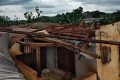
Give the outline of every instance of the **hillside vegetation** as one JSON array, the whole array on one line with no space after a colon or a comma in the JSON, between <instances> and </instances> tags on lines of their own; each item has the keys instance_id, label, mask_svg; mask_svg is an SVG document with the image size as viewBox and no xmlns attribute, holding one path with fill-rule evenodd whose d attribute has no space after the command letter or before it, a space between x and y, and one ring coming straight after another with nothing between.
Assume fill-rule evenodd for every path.
<instances>
[{"instance_id":1,"label":"hillside vegetation","mask_svg":"<svg viewBox=\"0 0 120 80\"><path fill-rule=\"evenodd\" d=\"M19 20L19 19L17 16L15 20L11 20L8 16L0 16L0 26L3 26L16 25L29 23L44 22L54 23L65 24L70 24L79 25L80 22L84 19L88 18L92 18L99 19L98 23L101 25L113 23L119 21L120 21L120 10L117 11L112 13L108 13L97 11L91 11L91 12L89 11L83 12L83 8L81 7L78 8L73 10L72 12L68 12L60 14L58 14L54 16L41 16L42 12L42 10L41 12L37 6L35 9L35 10L37 14L37 16L33 15L33 13L31 12L25 12L24 15L27 20Z\"/></svg>"}]
</instances>

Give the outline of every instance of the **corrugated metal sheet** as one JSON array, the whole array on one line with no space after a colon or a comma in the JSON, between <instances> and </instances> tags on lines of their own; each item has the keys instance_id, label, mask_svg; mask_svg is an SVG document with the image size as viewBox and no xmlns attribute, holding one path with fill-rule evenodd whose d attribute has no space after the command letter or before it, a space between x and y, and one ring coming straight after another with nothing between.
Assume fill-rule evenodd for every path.
<instances>
[{"instance_id":1,"label":"corrugated metal sheet","mask_svg":"<svg viewBox=\"0 0 120 80\"><path fill-rule=\"evenodd\" d=\"M0 80L25 80L24 76L20 73L16 67L14 62L9 54L8 50L9 36L9 35L10 34L7 33L3 34L0 38Z\"/></svg>"}]
</instances>

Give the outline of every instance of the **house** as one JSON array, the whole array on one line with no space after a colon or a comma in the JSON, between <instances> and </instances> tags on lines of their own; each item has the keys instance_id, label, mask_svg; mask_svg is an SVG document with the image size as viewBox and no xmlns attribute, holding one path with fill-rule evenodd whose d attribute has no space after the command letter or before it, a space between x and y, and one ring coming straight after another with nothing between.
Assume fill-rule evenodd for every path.
<instances>
[{"instance_id":1,"label":"house","mask_svg":"<svg viewBox=\"0 0 120 80\"><path fill-rule=\"evenodd\" d=\"M94 18L90 17L92 18L88 18L82 19L86 22L84 23L89 23L94 21L98 22L102 19L100 18Z\"/></svg>"},{"instance_id":2,"label":"house","mask_svg":"<svg viewBox=\"0 0 120 80\"><path fill-rule=\"evenodd\" d=\"M14 44L13 45L10 50L12 56L16 63L18 67L24 75L27 80L39 80L42 78L42 74L43 70L49 71L45 69L48 69L55 72L60 74L61 76L60 80L74 79L75 80L118 80L120 79L119 74L120 74L119 65L119 50L120 40L119 42L120 34L120 22L116 22L118 23L114 23L114 25L110 24L110 25L101 26L100 29L96 30L96 27L93 23L92 27L87 27L81 23L80 26L67 25L65 26L58 26L56 27L54 26L38 30L30 30L31 32L22 31L10 30L2 29L2 31L8 31L14 33L18 33L27 35L29 36L23 36L18 38L14 37L12 40ZM92 44L95 43L97 44Z\"/></svg>"},{"instance_id":3,"label":"house","mask_svg":"<svg viewBox=\"0 0 120 80\"><path fill-rule=\"evenodd\" d=\"M95 45L97 46L96 49L96 53L101 56L101 59L97 59L97 69L100 80L120 80L120 66L119 68L120 64L120 45L105 44L101 44L99 43ZM115 25L112 24L101 26L99 30L96 31L96 35L99 35L95 37L97 38L95 39L100 40L104 40L116 42L120 42L120 22L116 22L116 23L113 24Z\"/></svg>"},{"instance_id":4,"label":"house","mask_svg":"<svg viewBox=\"0 0 120 80\"><path fill-rule=\"evenodd\" d=\"M12 55L14 58L16 63L20 69L23 74L25 74L27 80L36 80L41 78L41 76L42 70L46 69L46 68L56 72L63 76L63 80L67 80L65 78L67 77L66 73L71 74L69 77L72 79L72 78L76 78L76 80L78 76L80 80L81 79L91 76L89 75L92 75L96 80L96 58L99 58L99 56L95 54L96 50L95 46L90 46L89 43L85 43L81 41L71 40L74 39L80 39L78 38L85 39L95 37L94 34L95 29L94 24L92 28L88 27L88 28L84 26L83 28L82 24L81 22L81 26L77 27L73 27L73 25L69 25L57 27L49 27L42 31L36 30L35 30L31 32L31 36L25 37L16 41L15 46L16 44L19 48L20 49L16 49L16 47L12 46L11 51ZM93 78L92 77L91 80L93 80ZM89 79L87 80L90 80L90 77ZM28 34L27 32L26 34ZM14 38L13 40L15 40ZM93 53L90 53L91 52Z\"/></svg>"}]
</instances>

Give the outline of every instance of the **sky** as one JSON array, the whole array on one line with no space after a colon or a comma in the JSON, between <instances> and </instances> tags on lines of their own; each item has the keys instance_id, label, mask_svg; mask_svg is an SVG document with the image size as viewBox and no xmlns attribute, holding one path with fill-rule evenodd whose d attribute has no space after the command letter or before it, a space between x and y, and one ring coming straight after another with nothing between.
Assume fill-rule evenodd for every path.
<instances>
[{"instance_id":1,"label":"sky","mask_svg":"<svg viewBox=\"0 0 120 80\"><path fill-rule=\"evenodd\" d=\"M81 8L82 6L84 11L93 11L97 10L105 12L113 12L117 10L120 10L120 0L0 0L0 14L1 16L5 15L11 17L9 18L14 19L15 17L15 15L21 19L25 19L24 14L25 12L29 11L33 12L34 15L36 15L35 11L35 7L38 6L41 11L43 11L41 15L46 16L54 16L54 15L63 13L67 12L71 12L72 10L77 8L81 6Z\"/></svg>"}]
</instances>

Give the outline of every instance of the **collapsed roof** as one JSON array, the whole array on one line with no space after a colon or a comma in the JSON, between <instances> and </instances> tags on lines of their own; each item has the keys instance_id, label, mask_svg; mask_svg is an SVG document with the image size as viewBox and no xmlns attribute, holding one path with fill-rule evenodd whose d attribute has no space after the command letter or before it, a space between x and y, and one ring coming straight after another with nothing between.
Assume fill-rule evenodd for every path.
<instances>
[{"instance_id":1,"label":"collapsed roof","mask_svg":"<svg viewBox=\"0 0 120 80\"><path fill-rule=\"evenodd\" d=\"M88 52L85 50L86 46L90 43L88 42L97 43L103 43L108 44L119 45L120 43L118 42L111 41L99 40L95 40L95 32L97 28L98 30L98 26L94 23L96 22L93 22L92 26L89 27L84 24L84 21L82 21L79 26L72 25L72 24L56 25L49 26L40 28L41 29L32 29L28 27L22 28L0 28L0 31L5 32L14 33L27 35L28 38L33 39L38 39L38 40L40 39L49 41L55 44L63 45L63 46L68 48L76 53L80 54L88 58L88 56L94 58L100 58L100 56L99 55ZM73 43L70 42L74 41L72 40L79 41L79 43L80 44L76 45Z\"/></svg>"}]
</instances>

